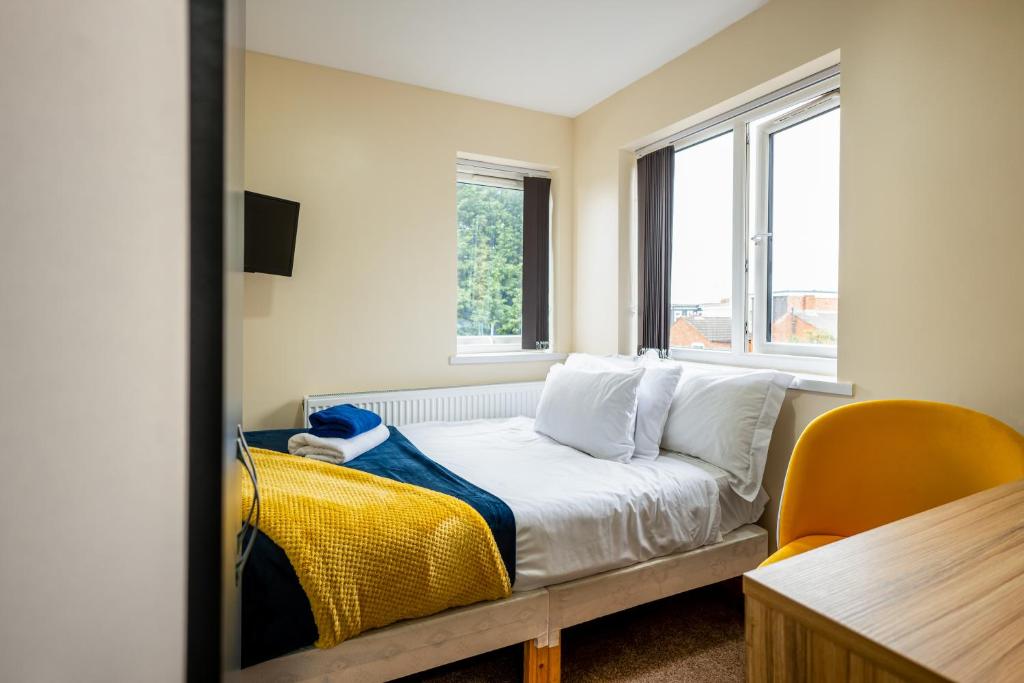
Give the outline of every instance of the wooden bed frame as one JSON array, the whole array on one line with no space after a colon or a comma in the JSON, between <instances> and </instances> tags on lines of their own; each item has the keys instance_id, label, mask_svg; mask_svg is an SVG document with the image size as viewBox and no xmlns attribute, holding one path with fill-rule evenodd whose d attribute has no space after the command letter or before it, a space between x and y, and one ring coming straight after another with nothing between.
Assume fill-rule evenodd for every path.
<instances>
[{"instance_id":1,"label":"wooden bed frame","mask_svg":"<svg viewBox=\"0 0 1024 683\"><path fill-rule=\"evenodd\" d=\"M750 524L726 534L721 542L592 576L513 595L509 598L467 606L369 631L327 650L309 648L243 669L237 679L243 683L262 681L386 681L518 643L524 643L524 681L531 683L557 683L560 679L560 630L629 608L734 577L756 567L768 556L768 534L763 528ZM388 424L399 425L430 420L455 421L534 414L544 382L529 382L477 386L361 393L309 395L303 399L303 414L307 426L310 413L346 402L379 413Z\"/></svg>"},{"instance_id":2,"label":"wooden bed frame","mask_svg":"<svg viewBox=\"0 0 1024 683\"><path fill-rule=\"evenodd\" d=\"M506 599L475 604L369 631L327 650L306 649L241 670L238 680L247 683L259 681L386 681L507 646L524 642L524 680L528 683L557 683L560 679L560 633L562 629L629 608L737 576L758 566L768 555L768 532L755 525L745 525L725 535L721 542L572 581L522 593L515 593Z\"/></svg>"}]
</instances>

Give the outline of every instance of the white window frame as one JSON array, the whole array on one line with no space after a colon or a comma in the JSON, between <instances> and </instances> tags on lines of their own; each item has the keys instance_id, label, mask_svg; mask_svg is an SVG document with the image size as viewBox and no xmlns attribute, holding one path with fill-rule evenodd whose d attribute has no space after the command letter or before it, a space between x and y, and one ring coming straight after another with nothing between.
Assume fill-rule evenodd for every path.
<instances>
[{"instance_id":1,"label":"white window frame","mask_svg":"<svg viewBox=\"0 0 1024 683\"><path fill-rule=\"evenodd\" d=\"M753 303L754 319L751 341L755 353L818 357L837 359L837 345L784 343L766 340L770 324L767 311L769 302L768 258L771 241L768 210L770 178L769 155L769 142L772 134L798 125L840 106L838 84L809 101L799 98L805 103L793 110L786 108L775 117L758 125L749 125L751 144L756 145L757 153L754 162L756 183L753 226L754 231L750 238L754 251L754 276L756 284L753 288ZM802 91L798 94L808 94Z\"/></svg>"},{"instance_id":2,"label":"white window frame","mask_svg":"<svg viewBox=\"0 0 1024 683\"><path fill-rule=\"evenodd\" d=\"M732 267L732 323L731 346L729 350L670 347L670 357L680 360L836 376L838 345L791 344L767 341L767 245L764 236L767 232L767 146L770 133L799 123L839 105L839 67L833 67L834 74L821 78L779 96L767 96L767 103L739 108L740 113L694 127L699 130L671 139L676 152L732 131L734 154ZM751 154L751 144L757 145L756 154ZM637 153L650 151L651 145ZM749 341L753 350L746 350Z\"/></svg>"},{"instance_id":3,"label":"white window frame","mask_svg":"<svg viewBox=\"0 0 1024 683\"><path fill-rule=\"evenodd\" d=\"M550 178L550 174L544 170L489 162L470 159L458 158L456 164L456 183L466 183L508 189L524 190L524 177L543 177ZM482 354L537 353L533 350L522 349L522 335L469 336L476 341L467 343L461 341L466 338L456 333L456 355L461 356ZM549 311L553 311L553 307L549 306Z\"/></svg>"}]
</instances>

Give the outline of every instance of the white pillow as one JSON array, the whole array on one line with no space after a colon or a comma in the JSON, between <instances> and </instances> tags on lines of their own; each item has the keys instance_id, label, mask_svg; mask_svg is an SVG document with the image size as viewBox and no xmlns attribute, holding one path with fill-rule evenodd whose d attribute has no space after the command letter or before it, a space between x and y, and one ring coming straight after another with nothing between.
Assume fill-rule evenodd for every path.
<instances>
[{"instance_id":1,"label":"white pillow","mask_svg":"<svg viewBox=\"0 0 1024 683\"><path fill-rule=\"evenodd\" d=\"M610 368L629 369L640 367L645 371L639 387L636 426L634 435L635 447L633 458L642 459L655 459L659 454L663 431L671 402L683 370L681 365L643 357L636 359L625 357L599 357L586 354L575 353L570 355L565 364L567 368L587 370L601 370Z\"/></svg>"},{"instance_id":2,"label":"white pillow","mask_svg":"<svg viewBox=\"0 0 1024 683\"><path fill-rule=\"evenodd\" d=\"M533 429L561 443L599 458L628 463L634 451L634 437L638 388L644 373L643 369L590 371L567 368L561 364L555 364L548 373L537 410Z\"/></svg>"},{"instance_id":3,"label":"white pillow","mask_svg":"<svg viewBox=\"0 0 1024 683\"><path fill-rule=\"evenodd\" d=\"M754 501L760 488L772 432L786 391L793 379L791 375L774 371L759 371L739 374L709 373L687 373L681 381L671 405L662 440L664 448L697 457L726 471L732 489L746 501Z\"/></svg>"}]
</instances>

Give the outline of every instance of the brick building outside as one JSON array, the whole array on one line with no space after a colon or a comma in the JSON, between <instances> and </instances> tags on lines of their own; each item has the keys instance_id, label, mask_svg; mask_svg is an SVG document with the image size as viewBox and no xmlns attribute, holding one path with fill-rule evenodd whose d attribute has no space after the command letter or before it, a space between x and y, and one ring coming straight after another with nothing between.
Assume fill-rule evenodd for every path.
<instances>
[{"instance_id":1,"label":"brick building outside","mask_svg":"<svg viewBox=\"0 0 1024 683\"><path fill-rule=\"evenodd\" d=\"M783 343L802 343L835 344L838 336L838 295L833 292L809 292L785 291L774 294L772 303L771 341ZM672 322L670 330L670 346L675 347L701 349L726 350L731 348L731 308L727 300L718 303L696 304L673 304L672 309Z\"/></svg>"}]
</instances>

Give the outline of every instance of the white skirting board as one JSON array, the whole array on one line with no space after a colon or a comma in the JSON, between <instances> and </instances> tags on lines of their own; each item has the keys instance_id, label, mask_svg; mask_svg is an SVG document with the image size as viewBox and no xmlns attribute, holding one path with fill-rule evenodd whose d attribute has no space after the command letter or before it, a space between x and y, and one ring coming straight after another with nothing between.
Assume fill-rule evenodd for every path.
<instances>
[{"instance_id":1,"label":"white skirting board","mask_svg":"<svg viewBox=\"0 0 1024 683\"><path fill-rule=\"evenodd\" d=\"M529 592L515 593L510 598L460 608L370 631L328 650L308 649L241 670L239 680L245 683L260 681L386 681L516 643L533 640L543 647L558 645L560 629L675 594L737 576L758 566L768 555L768 533L756 525L746 525L727 534L720 543Z\"/></svg>"}]
</instances>

